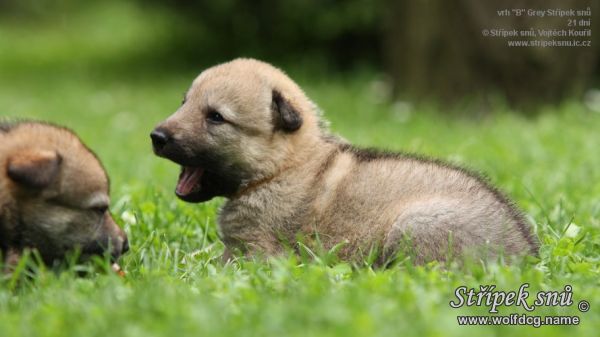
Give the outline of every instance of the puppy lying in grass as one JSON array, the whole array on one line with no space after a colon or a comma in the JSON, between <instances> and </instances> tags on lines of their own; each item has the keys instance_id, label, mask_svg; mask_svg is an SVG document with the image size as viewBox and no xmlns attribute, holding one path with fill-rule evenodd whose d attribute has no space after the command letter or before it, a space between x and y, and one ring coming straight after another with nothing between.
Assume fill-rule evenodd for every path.
<instances>
[{"instance_id":1,"label":"puppy lying in grass","mask_svg":"<svg viewBox=\"0 0 600 337\"><path fill-rule=\"evenodd\" d=\"M355 147L330 134L318 108L293 81L280 70L266 63L250 59L239 59L204 70L193 82L180 108L150 133L155 153L182 166L175 193L178 197L189 202L202 202L217 196L229 198L220 213L219 224L221 236L227 248L226 257L234 249L246 254L277 254L300 237L316 237L326 250L345 242L339 253L342 258L355 259L377 247L380 251L380 261L387 261L401 251L413 255L417 262L446 259L450 255L470 255L480 259L487 256L536 254L538 243L529 226L512 202L476 174L440 161L413 155L389 153Z\"/></svg>"},{"instance_id":2,"label":"puppy lying in grass","mask_svg":"<svg viewBox=\"0 0 600 337\"><path fill-rule=\"evenodd\" d=\"M64 128L38 122L0 122L0 248L7 269L14 266L25 248L36 249L45 263L50 265L57 260L63 259L66 253L78 248L83 256L110 253L115 260L129 249L127 237L114 221L109 212L109 179L99 160L80 140L74 133ZM112 269L121 269L115 264Z\"/></svg>"}]
</instances>

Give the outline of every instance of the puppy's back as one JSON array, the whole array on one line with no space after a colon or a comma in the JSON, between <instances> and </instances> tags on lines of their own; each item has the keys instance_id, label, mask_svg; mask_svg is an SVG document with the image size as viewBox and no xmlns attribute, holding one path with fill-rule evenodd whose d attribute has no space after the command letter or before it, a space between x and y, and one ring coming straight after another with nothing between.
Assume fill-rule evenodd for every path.
<instances>
[{"instance_id":1,"label":"puppy's back","mask_svg":"<svg viewBox=\"0 0 600 337\"><path fill-rule=\"evenodd\" d=\"M320 204L327 203L326 207L320 206L324 215L322 220L330 233L338 232L353 241L383 242L384 249L394 252L405 237L410 237L418 251L419 260L442 259L449 249L460 253L467 247L487 246L510 255L537 252L538 244L518 209L502 194L477 174L439 161L417 156L359 149L341 143L337 156L346 159L332 164L322 183L327 184L327 179L336 176L335 186L328 186L324 189L335 190L329 194L332 200L319 200Z\"/></svg>"}]
</instances>

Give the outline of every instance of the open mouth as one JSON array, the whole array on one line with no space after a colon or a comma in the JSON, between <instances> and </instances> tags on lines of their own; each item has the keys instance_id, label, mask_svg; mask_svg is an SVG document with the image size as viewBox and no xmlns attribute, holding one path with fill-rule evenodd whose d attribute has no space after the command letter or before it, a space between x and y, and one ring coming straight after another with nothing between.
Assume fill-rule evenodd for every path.
<instances>
[{"instance_id":1,"label":"open mouth","mask_svg":"<svg viewBox=\"0 0 600 337\"><path fill-rule=\"evenodd\" d=\"M182 166L182 168L176 188L176 193L179 198L184 198L200 191L202 187L201 181L204 173L204 169L200 167L196 167Z\"/></svg>"},{"instance_id":2,"label":"open mouth","mask_svg":"<svg viewBox=\"0 0 600 337\"><path fill-rule=\"evenodd\" d=\"M197 203L207 201L215 197L221 196L228 197L237 191L241 183L241 180L232 168L229 175L224 174L225 169L221 168L217 165L212 165L208 162L203 162L200 167L197 160L187 160L185 163L179 162L181 169L175 190L175 195L180 199L186 202Z\"/></svg>"}]
</instances>

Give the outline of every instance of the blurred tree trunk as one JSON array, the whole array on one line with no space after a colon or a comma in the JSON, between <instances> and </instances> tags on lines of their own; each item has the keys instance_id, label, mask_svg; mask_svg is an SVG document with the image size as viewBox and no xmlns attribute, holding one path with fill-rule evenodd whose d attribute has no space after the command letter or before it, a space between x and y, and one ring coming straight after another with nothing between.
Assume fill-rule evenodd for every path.
<instances>
[{"instance_id":1,"label":"blurred tree trunk","mask_svg":"<svg viewBox=\"0 0 600 337\"><path fill-rule=\"evenodd\" d=\"M512 103L518 105L532 103L553 103L571 95L579 95L591 79L598 62L598 38L600 32L597 21L598 3L592 0L506 0L501 2L474 0L437 1L431 0L389 0L387 16L385 20L384 52L388 72L392 78L396 95L411 100L435 99L444 102L456 102L465 97L484 99L491 93L501 93ZM589 29L593 31L592 37L576 38L582 40L595 39L590 47L508 47L506 38L483 36L482 31L488 29L527 30L532 29ZM533 9L586 9L588 6L592 11L592 27L567 27L567 17L533 17L522 15L499 16L497 10L518 8ZM531 38L515 36L514 40L571 40L571 37ZM577 21L590 17L574 17Z\"/></svg>"}]
</instances>

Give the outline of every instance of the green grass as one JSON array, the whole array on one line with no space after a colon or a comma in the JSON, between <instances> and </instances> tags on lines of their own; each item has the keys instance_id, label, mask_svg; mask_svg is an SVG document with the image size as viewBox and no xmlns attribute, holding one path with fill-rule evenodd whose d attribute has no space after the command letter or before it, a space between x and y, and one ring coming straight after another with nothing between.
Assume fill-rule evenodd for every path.
<instances>
[{"instance_id":1,"label":"green grass","mask_svg":"<svg viewBox=\"0 0 600 337\"><path fill-rule=\"evenodd\" d=\"M542 243L539 259L508 266L494 264L413 266L409 261L387 270L374 270L366 266L353 266L331 259L308 259L291 256L264 261L241 260L224 266L219 259L223 246L217 239L215 218L222 199L195 206L177 201L173 192L178 167L152 155L148 135L153 126L174 111L198 69L169 72L150 66L124 72L120 52L136 53L133 43L140 40L141 48L159 44L150 35L172 19L130 6L108 4L66 16L59 26L53 21L31 25L18 22L0 23L0 116L27 117L50 121L71 127L101 157L112 179L112 213L130 236L132 249L121 262L128 275L123 279L102 270L108 266L101 260L87 277L77 277L77 270L91 266L72 266L61 271L40 269L30 278L24 272L12 277L0 277L0 336L308 336L382 336L413 335L432 336L493 335L597 335L600 314L600 117L574 101L527 119L500 108L486 118L449 118L440 107L409 108L380 102L373 90L373 73L327 76L291 68L292 74L326 113L333 130L356 144L426 154L483 171L525 211ZM517 290L522 283L530 283L532 294L539 290L561 290L566 284L573 285L574 306L539 308L530 315L580 315L580 326L529 327L523 326L458 326L456 315L485 314L485 308L450 308L456 287L494 284L503 290ZM592 308L584 314L576 310L578 301L587 300ZM524 311L520 308L502 307L500 315Z\"/></svg>"}]
</instances>

